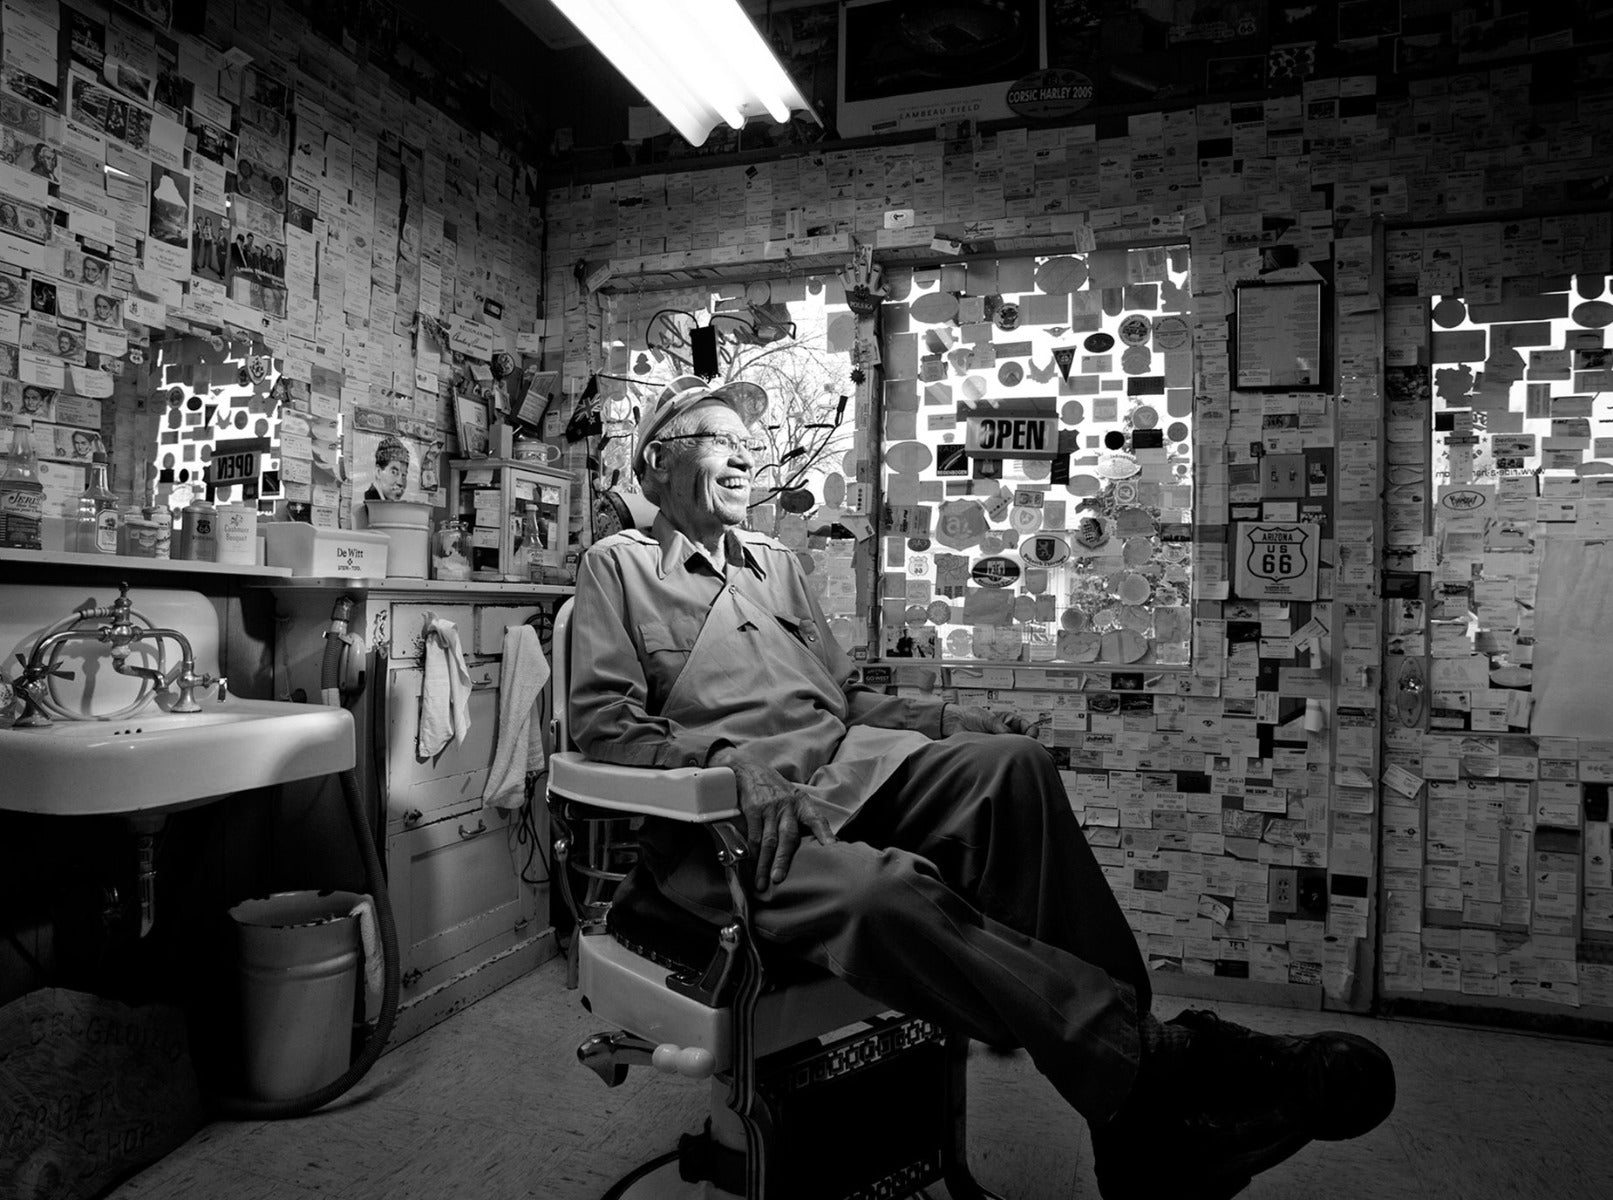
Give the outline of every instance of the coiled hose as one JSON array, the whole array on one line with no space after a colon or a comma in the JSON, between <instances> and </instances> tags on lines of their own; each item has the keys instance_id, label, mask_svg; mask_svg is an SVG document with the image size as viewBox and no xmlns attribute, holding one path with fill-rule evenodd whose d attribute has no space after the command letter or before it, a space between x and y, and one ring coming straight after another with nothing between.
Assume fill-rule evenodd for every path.
<instances>
[{"instance_id":1,"label":"coiled hose","mask_svg":"<svg viewBox=\"0 0 1613 1200\"><path fill-rule=\"evenodd\" d=\"M284 1119L308 1114L338 1098L360 1081L382 1054L395 1022L400 989L397 931L382 868L364 806L364 795L354 769L341 771L339 777L351 828L361 854L366 887L376 912L383 959L383 993L378 1021L357 1058L341 1076L311 1093L279 1100L258 1100L242 1097L224 1097L217 1102L219 1114L228 1118L265 1120ZM354 603L346 595L337 601L327 635L321 669L321 687L323 695L340 694L340 659Z\"/></svg>"},{"instance_id":2,"label":"coiled hose","mask_svg":"<svg viewBox=\"0 0 1613 1200\"><path fill-rule=\"evenodd\" d=\"M148 679L142 679L136 698L128 704L112 712L91 714L71 709L55 696L54 676L47 676L46 685L34 698L37 706L59 720L76 721L94 720L103 721L117 721L141 712L156 693L156 686ZM39 641L72 628L82 622L112 615L111 608L86 606L52 625L40 635ZM156 671L166 673L166 659L163 641L155 640ZM142 611L130 610L130 617L139 621L149 630L155 625ZM54 670L55 664L67 643L54 646L47 666Z\"/></svg>"}]
</instances>

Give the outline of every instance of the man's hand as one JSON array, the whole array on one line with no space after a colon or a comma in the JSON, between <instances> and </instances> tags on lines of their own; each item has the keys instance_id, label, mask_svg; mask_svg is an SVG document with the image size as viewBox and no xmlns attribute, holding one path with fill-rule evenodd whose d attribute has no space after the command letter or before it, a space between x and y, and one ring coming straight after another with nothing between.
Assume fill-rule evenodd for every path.
<instances>
[{"instance_id":1,"label":"man's hand","mask_svg":"<svg viewBox=\"0 0 1613 1200\"><path fill-rule=\"evenodd\" d=\"M801 841L803 827L822 844L831 844L835 839L825 814L811 795L766 764L749 758L734 748L726 747L713 754L708 765L730 767L735 773L739 805L746 824L747 843L756 863L755 891L764 893L770 885L784 881Z\"/></svg>"},{"instance_id":2,"label":"man's hand","mask_svg":"<svg viewBox=\"0 0 1613 1200\"><path fill-rule=\"evenodd\" d=\"M941 723L941 736L946 737L959 732L970 731L993 734L1012 733L1034 737L1037 723L1026 717L1016 714L1001 715L985 708L949 704L944 706Z\"/></svg>"}]
</instances>

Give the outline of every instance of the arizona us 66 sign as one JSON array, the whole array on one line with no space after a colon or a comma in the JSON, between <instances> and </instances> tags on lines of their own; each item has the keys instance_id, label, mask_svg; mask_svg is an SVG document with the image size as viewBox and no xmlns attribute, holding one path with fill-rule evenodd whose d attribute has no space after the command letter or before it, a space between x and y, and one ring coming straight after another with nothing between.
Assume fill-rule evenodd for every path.
<instances>
[{"instance_id":1,"label":"arizona us 66 sign","mask_svg":"<svg viewBox=\"0 0 1613 1200\"><path fill-rule=\"evenodd\" d=\"M1319 541L1319 526L1311 523L1264 522L1238 523L1234 558L1235 594L1240 599L1309 601L1316 598Z\"/></svg>"}]
</instances>

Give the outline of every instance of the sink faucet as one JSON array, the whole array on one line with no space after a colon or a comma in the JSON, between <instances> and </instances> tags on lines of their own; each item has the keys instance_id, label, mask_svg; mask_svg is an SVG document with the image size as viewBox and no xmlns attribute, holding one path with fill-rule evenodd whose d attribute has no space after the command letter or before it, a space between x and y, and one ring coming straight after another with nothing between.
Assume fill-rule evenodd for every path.
<instances>
[{"instance_id":1,"label":"sink faucet","mask_svg":"<svg viewBox=\"0 0 1613 1200\"><path fill-rule=\"evenodd\" d=\"M225 697L227 685L219 678L196 674L194 652L188 639L180 631L135 624L128 595L128 583L119 583L119 597L108 606L88 606L76 612L79 619L109 618L109 622L94 629L71 628L54 632L35 641L16 687L24 699L24 710L15 723L16 727L33 727L51 724L50 718L40 703L52 671L48 656L56 647L69 641L91 639L109 644L115 672L150 680L158 694L176 688L179 696L170 711L184 714L201 711L194 690L220 684L220 700ZM158 642L169 638L179 645L181 662L175 673L167 675L154 668L132 665L127 661L138 643Z\"/></svg>"}]
</instances>

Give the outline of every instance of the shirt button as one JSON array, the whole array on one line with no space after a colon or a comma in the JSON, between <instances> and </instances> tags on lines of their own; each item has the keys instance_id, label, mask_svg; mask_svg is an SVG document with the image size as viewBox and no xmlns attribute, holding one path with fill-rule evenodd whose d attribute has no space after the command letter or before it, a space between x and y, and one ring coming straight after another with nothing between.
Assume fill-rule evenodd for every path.
<instances>
[{"instance_id":1,"label":"shirt button","mask_svg":"<svg viewBox=\"0 0 1613 1200\"><path fill-rule=\"evenodd\" d=\"M737 585L730 585L728 589L731 594L737 597L738 593Z\"/></svg>"},{"instance_id":2,"label":"shirt button","mask_svg":"<svg viewBox=\"0 0 1613 1200\"><path fill-rule=\"evenodd\" d=\"M816 638L815 632L809 629L804 631L803 635L806 642L811 643L815 642Z\"/></svg>"}]
</instances>

